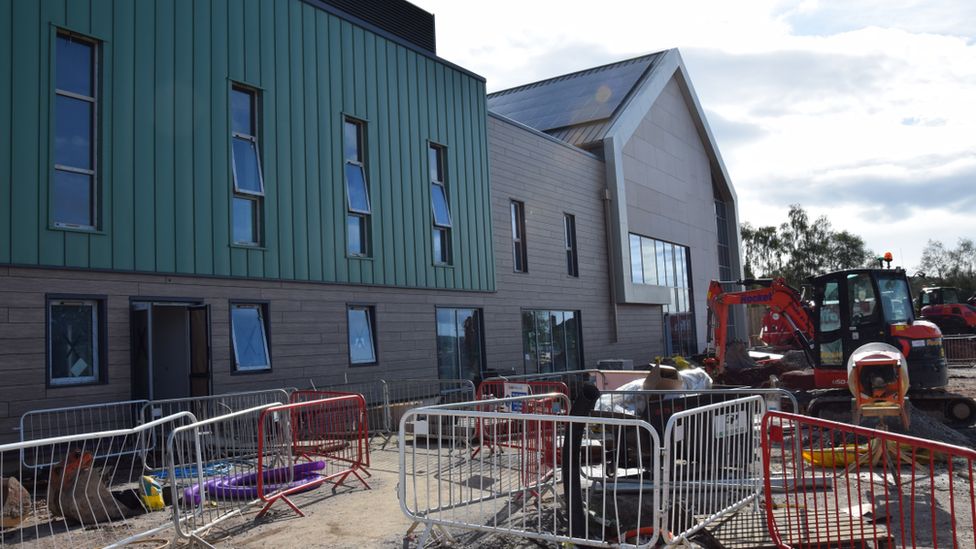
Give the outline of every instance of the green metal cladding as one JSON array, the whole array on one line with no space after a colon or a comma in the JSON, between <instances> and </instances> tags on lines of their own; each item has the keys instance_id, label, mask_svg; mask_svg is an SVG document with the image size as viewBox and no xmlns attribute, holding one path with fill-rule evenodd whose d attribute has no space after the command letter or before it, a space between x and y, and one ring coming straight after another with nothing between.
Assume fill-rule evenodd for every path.
<instances>
[{"instance_id":1,"label":"green metal cladding","mask_svg":"<svg viewBox=\"0 0 976 549\"><path fill-rule=\"evenodd\" d=\"M485 88L482 80L298 0L17 0L0 2L0 264L32 265L487 291L494 290L487 156ZM60 28L99 40L99 86L97 147L99 230L92 232L52 229L48 198L52 174L54 38ZM230 245L231 176L229 94L235 81L258 89L261 158L265 187L262 249ZM367 162L372 204L372 260L346 256L346 205L341 141L343 114L367 121ZM453 267L434 266L427 150L429 140L447 146L448 188L452 215Z\"/></svg>"}]
</instances>

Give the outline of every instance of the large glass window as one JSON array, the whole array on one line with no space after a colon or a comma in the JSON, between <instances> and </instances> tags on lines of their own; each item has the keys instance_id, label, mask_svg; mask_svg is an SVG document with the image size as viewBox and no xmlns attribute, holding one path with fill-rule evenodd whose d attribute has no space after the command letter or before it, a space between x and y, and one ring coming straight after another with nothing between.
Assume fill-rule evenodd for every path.
<instances>
[{"instance_id":1,"label":"large glass window","mask_svg":"<svg viewBox=\"0 0 976 549\"><path fill-rule=\"evenodd\" d=\"M234 185L234 191L232 201L232 241L236 244L256 246L261 244L261 233L260 224L264 190L260 159L257 122L257 92L252 89L234 85L231 91L232 164Z\"/></svg>"},{"instance_id":2,"label":"large glass window","mask_svg":"<svg viewBox=\"0 0 976 549\"><path fill-rule=\"evenodd\" d=\"M267 334L267 313L265 304L241 303L234 303L230 305L231 317L232 341L236 371L254 371L267 370L271 368Z\"/></svg>"},{"instance_id":3,"label":"large glass window","mask_svg":"<svg viewBox=\"0 0 976 549\"><path fill-rule=\"evenodd\" d=\"M370 233L369 229L371 214L370 194L366 170L365 145L365 122L347 117L345 117L343 127L344 173L347 195L347 251L349 255L366 257L370 256Z\"/></svg>"},{"instance_id":4,"label":"large glass window","mask_svg":"<svg viewBox=\"0 0 976 549\"><path fill-rule=\"evenodd\" d=\"M629 237L631 260L632 283L662 286L669 288L668 303L663 305L663 312L667 315L668 325L670 352L674 354L688 355L697 352L697 344L692 296L689 250L687 247L654 239L631 233Z\"/></svg>"},{"instance_id":5,"label":"large glass window","mask_svg":"<svg viewBox=\"0 0 976 549\"><path fill-rule=\"evenodd\" d=\"M482 337L482 318L480 309L448 308L436 308L438 368L440 379L466 379L473 380L480 376L483 366Z\"/></svg>"},{"instance_id":6,"label":"large glass window","mask_svg":"<svg viewBox=\"0 0 976 549\"><path fill-rule=\"evenodd\" d=\"M577 242L575 220L575 216L570 214L564 214L564 241L567 265L567 274L572 277L578 277L579 275Z\"/></svg>"},{"instance_id":7,"label":"large glass window","mask_svg":"<svg viewBox=\"0 0 976 549\"><path fill-rule=\"evenodd\" d=\"M578 311L534 310L523 310L522 315L524 367L527 374L581 369L582 364L579 313Z\"/></svg>"},{"instance_id":8,"label":"large glass window","mask_svg":"<svg viewBox=\"0 0 976 549\"><path fill-rule=\"evenodd\" d=\"M95 150L97 139L97 46L95 42L59 31L56 38L55 58L54 155L54 169L51 190L51 204L54 226L94 229L97 224L97 166Z\"/></svg>"},{"instance_id":9,"label":"large glass window","mask_svg":"<svg viewBox=\"0 0 976 549\"><path fill-rule=\"evenodd\" d=\"M374 336L375 332L374 306L352 305L347 308L348 331L350 360L351 364L358 365L373 364L377 362L375 340Z\"/></svg>"},{"instance_id":10,"label":"large glass window","mask_svg":"<svg viewBox=\"0 0 976 549\"><path fill-rule=\"evenodd\" d=\"M100 301L85 299L53 299L48 301L48 380L50 385L71 385L95 383L100 380L102 363L100 337L104 324Z\"/></svg>"},{"instance_id":11,"label":"large glass window","mask_svg":"<svg viewBox=\"0 0 976 549\"><path fill-rule=\"evenodd\" d=\"M883 273L879 275L879 287L881 294L881 301L886 321L890 323L900 323L913 321L913 310L907 281L903 278L892 274ZM944 290L945 296L949 290Z\"/></svg>"},{"instance_id":12,"label":"large glass window","mask_svg":"<svg viewBox=\"0 0 976 549\"><path fill-rule=\"evenodd\" d=\"M446 183L446 149L439 145L431 144L428 149L429 171L431 186L431 193L433 224L433 229L432 233L434 262L438 264L451 264L451 232L452 222Z\"/></svg>"},{"instance_id":13,"label":"large glass window","mask_svg":"<svg viewBox=\"0 0 976 549\"><path fill-rule=\"evenodd\" d=\"M514 272L527 272L527 254L525 228L525 218L524 203L512 200L510 204L513 250L513 268Z\"/></svg>"}]
</instances>

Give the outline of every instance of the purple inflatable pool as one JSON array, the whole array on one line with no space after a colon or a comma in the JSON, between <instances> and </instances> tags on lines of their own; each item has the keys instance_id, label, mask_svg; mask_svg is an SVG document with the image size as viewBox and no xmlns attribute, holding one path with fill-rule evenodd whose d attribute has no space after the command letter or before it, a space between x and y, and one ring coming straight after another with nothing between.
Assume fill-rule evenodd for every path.
<instances>
[{"instance_id":1,"label":"purple inflatable pool","mask_svg":"<svg viewBox=\"0 0 976 549\"><path fill-rule=\"evenodd\" d=\"M208 496L215 499L246 501L254 500L259 498L257 486L257 473L249 473L230 476L223 476L203 483L203 489ZM262 475L265 492L270 493L301 485L319 476L317 472L325 468L325 463L321 461L297 464L290 470L294 473L289 475L289 468L285 467L265 471ZM200 504L201 485L197 484L184 490L184 501L191 501L195 504ZM318 487L315 485L308 488Z\"/></svg>"}]
</instances>

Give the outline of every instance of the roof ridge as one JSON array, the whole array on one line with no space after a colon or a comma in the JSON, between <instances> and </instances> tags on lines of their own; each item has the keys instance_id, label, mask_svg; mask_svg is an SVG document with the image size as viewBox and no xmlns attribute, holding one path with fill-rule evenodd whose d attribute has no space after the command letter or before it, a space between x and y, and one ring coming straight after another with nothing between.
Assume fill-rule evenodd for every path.
<instances>
[{"instance_id":1,"label":"roof ridge","mask_svg":"<svg viewBox=\"0 0 976 549\"><path fill-rule=\"evenodd\" d=\"M595 73L644 60L665 53L671 49L665 49L618 61L613 62L568 73L498 91L487 94L488 98L505 95L544 85L577 77L584 74L590 74Z\"/></svg>"}]
</instances>

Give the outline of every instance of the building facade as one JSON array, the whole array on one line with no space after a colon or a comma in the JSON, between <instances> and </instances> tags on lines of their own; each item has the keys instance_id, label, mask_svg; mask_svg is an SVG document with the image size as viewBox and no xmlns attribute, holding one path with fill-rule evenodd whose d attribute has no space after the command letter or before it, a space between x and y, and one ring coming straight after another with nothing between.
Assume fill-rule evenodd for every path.
<instances>
[{"instance_id":1,"label":"building facade","mask_svg":"<svg viewBox=\"0 0 976 549\"><path fill-rule=\"evenodd\" d=\"M517 97L520 88L486 97L484 79L436 56L433 17L406 2L389 0L382 11L357 2L306 0L163 0L136 2L44 0L0 5L0 304L0 428L6 432L29 409L138 398L172 398L261 388L334 384L384 378L476 378L490 372L522 373L595 367L601 359L625 359L640 365L661 354L701 350L707 279L738 272L735 197L677 52L670 51L596 70L628 99L584 122L565 100L569 123L552 128L497 104L497 97ZM586 124L602 127L600 136L577 139ZM545 93L552 82L525 86ZM600 79L584 78L584 91Z\"/></svg>"}]
</instances>

